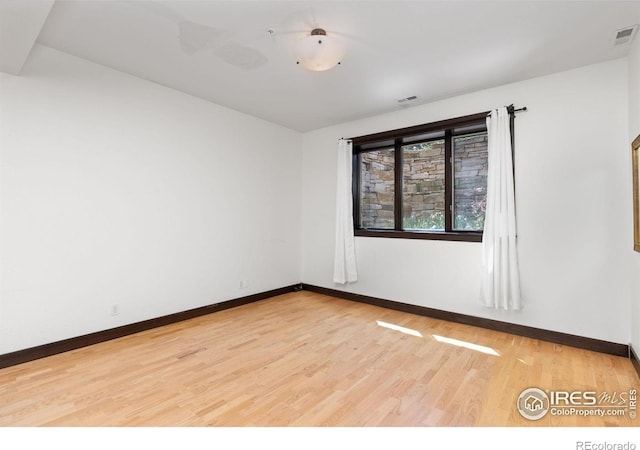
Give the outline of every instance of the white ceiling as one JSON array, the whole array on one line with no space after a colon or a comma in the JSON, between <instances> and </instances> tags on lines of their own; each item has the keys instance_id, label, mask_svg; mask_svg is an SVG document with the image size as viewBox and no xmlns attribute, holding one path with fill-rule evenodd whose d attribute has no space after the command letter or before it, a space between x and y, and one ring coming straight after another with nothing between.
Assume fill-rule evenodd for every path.
<instances>
[{"instance_id":1,"label":"white ceiling","mask_svg":"<svg viewBox=\"0 0 640 450\"><path fill-rule=\"evenodd\" d=\"M418 97L414 105L464 93L625 56L629 46L614 46L616 30L640 23L640 1L398 1L197 1L175 0L161 1L55 0L36 42L300 131L306 131L402 108L396 100L414 95ZM340 66L326 72L310 72L297 65L292 52L293 43L318 25L345 42L347 52ZM267 31L268 27L277 30L272 37ZM27 4L36 0L19 0Z\"/></svg>"},{"instance_id":2,"label":"white ceiling","mask_svg":"<svg viewBox=\"0 0 640 450\"><path fill-rule=\"evenodd\" d=\"M20 73L27 57L42 27L55 0L41 0L28 2L23 0L0 0L0 71L16 75Z\"/></svg>"}]
</instances>

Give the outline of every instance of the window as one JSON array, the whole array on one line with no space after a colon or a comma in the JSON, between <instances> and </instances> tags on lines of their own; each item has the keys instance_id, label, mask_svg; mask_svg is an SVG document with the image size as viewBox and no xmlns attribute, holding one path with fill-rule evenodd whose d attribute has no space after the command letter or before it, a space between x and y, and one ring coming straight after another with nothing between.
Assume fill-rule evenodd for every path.
<instances>
[{"instance_id":1,"label":"window","mask_svg":"<svg viewBox=\"0 0 640 450\"><path fill-rule=\"evenodd\" d=\"M486 123L487 111L479 114L365 136L352 139L354 151L353 178L354 213L355 234L361 236L397 237L472 241L481 242L486 201L487 173L487 136Z\"/></svg>"}]
</instances>

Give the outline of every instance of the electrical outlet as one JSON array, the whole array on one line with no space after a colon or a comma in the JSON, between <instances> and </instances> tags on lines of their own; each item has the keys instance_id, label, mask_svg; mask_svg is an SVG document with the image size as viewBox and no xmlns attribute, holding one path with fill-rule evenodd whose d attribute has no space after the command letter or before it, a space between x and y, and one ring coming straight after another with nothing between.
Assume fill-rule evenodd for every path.
<instances>
[{"instance_id":1,"label":"electrical outlet","mask_svg":"<svg viewBox=\"0 0 640 450\"><path fill-rule=\"evenodd\" d=\"M249 285L249 281L246 279L242 279L244 280L240 280L239 284L239 288L242 289L246 289Z\"/></svg>"},{"instance_id":2,"label":"electrical outlet","mask_svg":"<svg viewBox=\"0 0 640 450\"><path fill-rule=\"evenodd\" d=\"M116 316L120 314L120 308L119 304L113 304L112 306L111 304L110 310L111 316Z\"/></svg>"}]
</instances>

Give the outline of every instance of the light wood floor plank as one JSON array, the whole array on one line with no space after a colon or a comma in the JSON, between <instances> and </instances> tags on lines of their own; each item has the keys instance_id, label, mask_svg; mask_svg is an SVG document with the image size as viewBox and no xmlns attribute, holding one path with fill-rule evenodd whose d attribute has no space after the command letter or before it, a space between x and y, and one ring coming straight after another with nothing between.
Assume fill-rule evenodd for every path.
<instances>
[{"instance_id":1,"label":"light wood floor plank","mask_svg":"<svg viewBox=\"0 0 640 450\"><path fill-rule=\"evenodd\" d=\"M0 370L0 426L464 426L639 426L640 420L627 417L602 417L546 416L538 421L527 421L516 410L516 400L524 388L583 390L614 393L640 387L640 383L628 359L380 308L304 291L288 294L84 348ZM482 347L466 348L465 343Z\"/></svg>"}]
</instances>

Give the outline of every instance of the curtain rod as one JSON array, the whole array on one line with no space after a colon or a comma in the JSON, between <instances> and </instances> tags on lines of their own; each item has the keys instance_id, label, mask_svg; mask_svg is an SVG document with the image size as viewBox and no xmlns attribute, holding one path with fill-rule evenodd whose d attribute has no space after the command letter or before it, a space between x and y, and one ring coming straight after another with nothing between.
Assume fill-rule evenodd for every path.
<instances>
[{"instance_id":1,"label":"curtain rod","mask_svg":"<svg viewBox=\"0 0 640 450\"><path fill-rule=\"evenodd\" d=\"M517 112L521 112L528 111L527 107L526 106L519 108L516 109L513 104L506 106L507 110L510 114L514 114ZM343 140L352 141L352 138L346 138L342 137L337 140ZM488 116L492 115L490 111L487 115Z\"/></svg>"},{"instance_id":2,"label":"curtain rod","mask_svg":"<svg viewBox=\"0 0 640 450\"><path fill-rule=\"evenodd\" d=\"M516 109L512 103L511 105L510 105L506 107L508 112L511 113L519 112L523 111L527 111L527 106L519 108Z\"/></svg>"},{"instance_id":3,"label":"curtain rod","mask_svg":"<svg viewBox=\"0 0 640 450\"><path fill-rule=\"evenodd\" d=\"M527 106L515 109L513 104L506 106L508 114L514 114L517 112L527 111ZM491 110L487 115L488 117L491 116L492 112Z\"/></svg>"}]
</instances>

